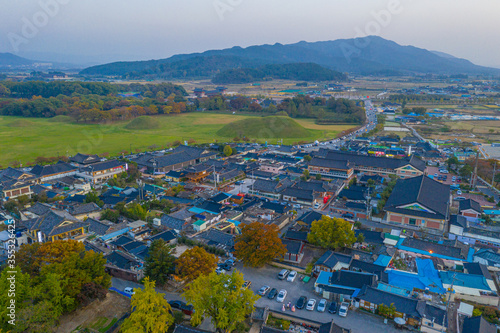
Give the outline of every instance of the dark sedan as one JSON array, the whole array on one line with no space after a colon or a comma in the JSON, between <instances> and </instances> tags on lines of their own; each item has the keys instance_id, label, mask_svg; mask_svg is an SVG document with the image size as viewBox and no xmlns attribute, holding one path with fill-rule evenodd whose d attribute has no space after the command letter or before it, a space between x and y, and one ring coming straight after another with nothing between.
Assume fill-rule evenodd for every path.
<instances>
[{"instance_id":1,"label":"dark sedan","mask_svg":"<svg viewBox=\"0 0 500 333\"><path fill-rule=\"evenodd\" d=\"M275 288L272 288L269 292L267 296L269 299L273 299L277 296L278 292L279 291Z\"/></svg>"},{"instance_id":2,"label":"dark sedan","mask_svg":"<svg viewBox=\"0 0 500 333\"><path fill-rule=\"evenodd\" d=\"M172 300L168 302L173 309L177 309L181 311L185 314L188 315L192 315L193 311L194 313L193 307L192 305L188 305L184 302L179 300Z\"/></svg>"},{"instance_id":3,"label":"dark sedan","mask_svg":"<svg viewBox=\"0 0 500 333\"><path fill-rule=\"evenodd\" d=\"M296 308L299 309L303 309L308 300L306 296L302 296L297 300L296 304Z\"/></svg>"},{"instance_id":4,"label":"dark sedan","mask_svg":"<svg viewBox=\"0 0 500 333\"><path fill-rule=\"evenodd\" d=\"M336 302L332 302L329 307L328 310L329 313L333 314L337 313L337 304Z\"/></svg>"}]
</instances>

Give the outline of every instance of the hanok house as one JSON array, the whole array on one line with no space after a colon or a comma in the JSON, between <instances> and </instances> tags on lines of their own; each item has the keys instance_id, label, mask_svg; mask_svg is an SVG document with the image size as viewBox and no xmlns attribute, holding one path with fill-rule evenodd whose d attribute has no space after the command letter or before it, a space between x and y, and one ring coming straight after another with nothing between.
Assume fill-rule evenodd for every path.
<instances>
[{"instance_id":1,"label":"hanok house","mask_svg":"<svg viewBox=\"0 0 500 333\"><path fill-rule=\"evenodd\" d=\"M32 242L37 242L41 243L48 242L52 242L58 240L81 239L87 235L88 233L89 224L81 221L72 216L68 213L64 211L54 211L52 210L47 213L37 218L21 222L27 229L27 233Z\"/></svg>"},{"instance_id":2,"label":"hanok house","mask_svg":"<svg viewBox=\"0 0 500 333\"><path fill-rule=\"evenodd\" d=\"M402 296L378 289L368 285L366 285L361 290L357 296L355 296L355 306L375 313L378 307L383 304L388 307L392 304L394 304L396 311L394 317L399 317L406 321L406 324L411 326L418 327L420 326L422 318L425 313L426 302L424 301Z\"/></svg>"},{"instance_id":3,"label":"hanok house","mask_svg":"<svg viewBox=\"0 0 500 333\"><path fill-rule=\"evenodd\" d=\"M185 171L187 180L191 182L198 183L203 181L207 177L210 175L213 168L211 166L204 164L200 164L192 166L184 170Z\"/></svg>"},{"instance_id":4,"label":"hanok house","mask_svg":"<svg viewBox=\"0 0 500 333\"><path fill-rule=\"evenodd\" d=\"M101 161L101 159L97 156L99 155L90 155L78 153L76 155L70 158L70 162L80 167L87 166L91 164L97 163Z\"/></svg>"},{"instance_id":5,"label":"hanok house","mask_svg":"<svg viewBox=\"0 0 500 333\"><path fill-rule=\"evenodd\" d=\"M480 204L476 201L471 199L466 199L468 200L463 200L459 202L459 214L465 217L468 221L477 223L481 217L482 213L482 209Z\"/></svg>"},{"instance_id":6,"label":"hanok house","mask_svg":"<svg viewBox=\"0 0 500 333\"><path fill-rule=\"evenodd\" d=\"M436 181L426 176L420 176L407 179L400 179L394 188L384 208L387 213L387 221L420 228L425 228L442 231L446 230L450 215L449 211L451 199L450 190L449 186Z\"/></svg>"},{"instance_id":7,"label":"hanok house","mask_svg":"<svg viewBox=\"0 0 500 333\"><path fill-rule=\"evenodd\" d=\"M350 255L348 255L331 251L327 251L318 259L314 265L313 273L316 275L323 271L328 272L332 272L344 269L348 270L350 266L353 259Z\"/></svg>"},{"instance_id":8,"label":"hanok house","mask_svg":"<svg viewBox=\"0 0 500 333\"><path fill-rule=\"evenodd\" d=\"M70 214L76 218L81 220L85 220L88 218L99 218L101 214L101 209L98 205L93 202L89 202L91 203L87 203L80 205L76 205L70 206L68 210Z\"/></svg>"},{"instance_id":9,"label":"hanok house","mask_svg":"<svg viewBox=\"0 0 500 333\"><path fill-rule=\"evenodd\" d=\"M311 175L316 175L318 174L326 178L339 178L348 181L352 178L354 174L354 170L348 161L342 161L332 159L320 158L314 157L308 164L308 170Z\"/></svg>"},{"instance_id":10,"label":"hanok house","mask_svg":"<svg viewBox=\"0 0 500 333\"><path fill-rule=\"evenodd\" d=\"M0 171L0 190L3 198L8 199L16 198L23 195L26 195L30 197L33 193L32 187L37 183L37 179L33 174L19 170L10 167Z\"/></svg>"},{"instance_id":11,"label":"hanok house","mask_svg":"<svg viewBox=\"0 0 500 333\"><path fill-rule=\"evenodd\" d=\"M291 186L292 182L287 178L277 181L257 179L249 189L249 193L256 196L263 197L275 200L279 200L281 197L281 191L290 186Z\"/></svg>"},{"instance_id":12,"label":"hanok house","mask_svg":"<svg viewBox=\"0 0 500 333\"><path fill-rule=\"evenodd\" d=\"M285 245L286 249L286 253L283 258L283 261L290 262L296 264L300 264L304 255L304 243L300 241L296 241L292 240L282 239L282 243Z\"/></svg>"},{"instance_id":13,"label":"hanok house","mask_svg":"<svg viewBox=\"0 0 500 333\"><path fill-rule=\"evenodd\" d=\"M78 168L71 165L71 164L60 161L58 163L50 165L43 166L39 165L34 166L31 170L30 173L34 175L39 178L40 182L44 182L61 178L68 176L72 176L76 174L78 170Z\"/></svg>"},{"instance_id":14,"label":"hanok house","mask_svg":"<svg viewBox=\"0 0 500 333\"><path fill-rule=\"evenodd\" d=\"M291 203L304 205L309 206L313 206L317 203L321 202L323 198L318 194L312 190L302 189L297 188L293 187L287 187L281 192L283 201L289 202Z\"/></svg>"},{"instance_id":15,"label":"hanok house","mask_svg":"<svg viewBox=\"0 0 500 333\"><path fill-rule=\"evenodd\" d=\"M125 172L128 168L127 163L122 162L118 160L110 160L103 162L95 163L88 166L82 167L77 175L84 178L89 180L94 184L102 183L118 174Z\"/></svg>"},{"instance_id":16,"label":"hanok house","mask_svg":"<svg viewBox=\"0 0 500 333\"><path fill-rule=\"evenodd\" d=\"M321 149L313 155L316 157L322 157L328 160L343 162L348 162L350 167L354 169L354 171L370 175L379 175L385 177L387 177L392 174L402 178L410 178L419 176L425 174L426 165L425 162L413 155L412 156L399 159L394 158L380 157L359 154L350 152L336 151L325 149Z\"/></svg>"},{"instance_id":17,"label":"hanok house","mask_svg":"<svg viewBox=\"0 0 500 333\"><path fill-rule=\"evenodd\" d=\"M343 270L340 270L335 272L329 272L321 271L315 283L315 292L321 295L321 297L339 302L346 300L350 300L358 294L365 285L371 286L373 287L377 285L377 276L373 274L367 273Z\"/></svg>"},{"instance_id":18,"label":"hanok house","mask_svg":"<svg viewBox=\"0 0 500 333\"><path fill-rule=\"evenodd\" d=\"M207 150L199 148L187 146L179 146L170 153L162 156L157 156L150 153L147 153L133 160L137 163L142 172L151 175L165 173L172 170L179 170L189 166L195 165L216 158L217 153Z\"/></svg>"},{"instance_id":19,"label":"hanok house","mask_svg":"<svg viewBox=\"0 0 500 333\"><path fill-rule=\"evenodd\" d=\"M115 277L126 280L136 282L140 281L144 276L143 267L143 263L131 256L120 251L114 251L109 254L105 256L107 262L105 265L106 272Z\"/></svg>"}]
</instances>

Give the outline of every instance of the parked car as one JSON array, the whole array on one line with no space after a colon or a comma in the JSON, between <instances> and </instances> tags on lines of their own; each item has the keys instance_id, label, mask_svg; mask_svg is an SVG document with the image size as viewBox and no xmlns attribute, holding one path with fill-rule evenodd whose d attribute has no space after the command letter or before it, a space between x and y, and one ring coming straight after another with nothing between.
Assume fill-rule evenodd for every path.
<instances>
[{"instance_id":1,"label":"parked car","mask_svg":"<svg viewBox=\"0 0 500 333\"><path fill-rule=\"evenodd\" d=\"M315 309L316 301L315 299L310 299L307 304L306 309L306 310L313 311Z\"/></svg>"},{"instance_id":2,"label":"parked car","mask_svg":"<svg viewBox=\"0 0 500 333\"><path fill-rule=\"evenodd\" d=\"M128 287L124 288L123 292L128 295L131 296L135 294L135 292L132 287Z\"/></svg>"},{"instance_id":3,"label":"parked car","mask_svg":"<svg viewBox=\"0 0 500 333\"><path fill-rule=\"evenodd\" d=\"M168 302L173 309L177 309L181 311L185 314L188 315L192 315L194 311L193 306L191 305L186 304L185 302L178 300L172 300Z\"/></svg>"},{"instance_id":4,"label":"parked car","mask_svg":"<svg viewBox=\"0 0 500 333\"><path fill-rule=\"evenodd\" d=\"M333 314L337 313L337 304L336 302L332 302L329 307L328 310L329 313Z\"/></svg>"},{"instance_id":5,"label":"parked car","mask_svg":"<svg viewBox=\"0 0 500 333\"><path fill-rule=\"evenodd\" d=\"M454 199L455 201L459 201L466 200L466 198L461 196L456 197Z\"/></svg>"},{"instance_id":6,"label":"parked car","mask_svg":"<svg viewBox=\"0 0 500 333\"><path fill-rule=\"evenodd\" d=\"M245 288L249 288L251 286L252 282L247 280L248 281L244 281L244 283L242 287Z\"/></svg>"},{"instance_id":7,"label":"parked car","mask_svg":"<svg viewBox=\"0 0 500 333\"><path fill-rule=\"evenodd\" d=\"M276 298L276 301L282 303L283 303L287 295L287 291L285 289L281 289L278 294Z\"/></svg>"},{"instance_id":8,"label":"parked car","mask_svg":"<svg viewBox=\"0 0 500 333\"><path fill-rule=\"evenodd\" d=\"M258 292L259 295L263 296L267 295L266 294L270 289L270 287L266 285L262 287L261 287Z\"/></svg>"},{"instance_id":9,"label":"parked car","mask_svg":"<svg viewBox=\"0 0 500 333\"><path fill-rule=\"evenodd\" d=\"M215 271L217 274L221 274L225 272L225 271L222 267L218 266Z\"/></svg>"},{"instance_id":10,"label":"parked car","mask_svg":"<svg viewBox=\"0 0 500 333\"><path fill-rule=\"evenodd\" d=\"M290 282L294 282L295 278L296 280L297 275L297 271L293 270L288 274L287 281Z\"/></svg>"},{"instance_id":11,"label":"parked car","mask_svg":"<svg viewBox=\"0 0 500 333\"><path fill-rule=\"evenodd\" d=\"M219 267L227 271L230 271L232 269L232 265L225 263L221 263L217 265L219 266L217 267Z\"/></svg>"},{"instance_id":12,"label":"parked car","mask_svg":"<svg viewBox=\"0 0 500 333\"><path fill-rule=\"evenodd\" d=\"M462 191L460 189L458 190L457 191L457 195L462 195Z\"/></svg>"},{"instance_id":13,"label":"parked car","mask_svg":"<svg viewBox=\"0 0 500 333\"><path fill-rule=\"evenodd\" d=\"M318 312L325 312L327 305L327 300L325 299L321 299L318 304L317 309Z\"/></svg>"},{"instance_id":14,"label":"parked car","mask_svg":"<svg viewBox=\"0 0 500 333\"><path fill-rule=\"evenodd\" d=\"M230 258L228 259L224 262L224 263L228 265L233 266L235 265L235 260Z\"/></svg>"},{"instance_id":15,"label":"parked car","mask_svg":"<svg viewBox=\"0 0 500 333\"><path fill-rule=\"evenodd\" d=\"M269 292L267 297L270 299L274 299L277 296L278 292L276 288L272 288Z\"/></svg>"},{"instance_id":16,"label":"parked car","mask_svg":"<svg viewBox=\"0 0 500 333\"><path fill-rule=\"evenodd\" d=\"M299 309L303 309L307 302L307 298L306 296L302 296L297 300L296 304L296 308Z\"/></svg>"},{"instance_id":17,"label":"parked car","mask_svg":"<svg viewBox=\"0 0 500 333\"><path fill-rule=\"evenodd\" d=\"M283 280L287 277L290 272L288 270L284 269L282 269L278 274L278 279Z\"/></svg>"},{"instance_id":18,"label":"parked car","mask_svg":"<svg viewBox=\"0 0 500 333\"><path fill-rule=\"evenodd\" d=\"M340 306L339 311L338 311L340 316L345 317L347 316L348 308L349 308L349 304L346 302L342 302Z\"/></svg>"}]
</instances>

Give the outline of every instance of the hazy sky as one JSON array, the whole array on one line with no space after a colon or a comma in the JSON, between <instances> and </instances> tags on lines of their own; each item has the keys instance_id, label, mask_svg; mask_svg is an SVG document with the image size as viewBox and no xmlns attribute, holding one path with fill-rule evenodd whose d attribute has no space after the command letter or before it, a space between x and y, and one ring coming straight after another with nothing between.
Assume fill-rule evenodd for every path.
<instances>
[{"instance_id":1,"label":"hazy sky","mask_svg":"<svg viewBox=\"0 0 500 333\"><path fill-rule=\"evenodd\" d=\"M131 60L164 58L179 53L188 53L236 46L246 46L259 44L292 43L303 40L316 41L350 38L373 34L393 40L402 45L410 45L445 52L455 56L468 59L479 65L500 67L500 0L490 0L288 0L119 0L0 0L0 52L10 52L23 56L45 60L49 59L72 62L106 62L120 60ZM375 13L385 13L390 15L375 15Z\"/></svg>"}]
</instances>

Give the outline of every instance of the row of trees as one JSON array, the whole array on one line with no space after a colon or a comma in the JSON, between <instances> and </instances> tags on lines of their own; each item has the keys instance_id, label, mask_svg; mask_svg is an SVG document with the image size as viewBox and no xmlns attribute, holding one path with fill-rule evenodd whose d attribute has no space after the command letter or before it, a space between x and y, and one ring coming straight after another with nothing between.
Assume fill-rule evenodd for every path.
<instances>
[{"instance_id":1,"label":"row of trees","mask_svg":"<svg viewBox=\"0 0 500 333\"><path fill-rule=\"evenodd\" d=\"M164 93L159 91L154 99L147 97L142 99L132 98L127 98L111 95L104 96L96 95L79 95L69 96L61 95L46 98L39 95L34 95L28 98L9 98L0 100L0 114L4 115L28 117L41 117L48 118L60 115L65 115L73 117L78 122L98 122L122 120L126 120L145 115L174 114L190 111L194 111L193 107L189 108L183 100L178 100L178 95L172 94L165 98Z\"/></svg>"},{"instance_id":2,"label":"row of trees","mask_svg":"<svg viewBox=\"0 0 500 333\"><path fill-rule=\"evenodd\" d=\"M346 99L338 98L340 99L332 98L328 99L320 97L313 98L306 95L299 95L295 97L285 99L276 106L271 100L265 100L260 104L250 97L243 96L229 97L219 95L207 98L197 99L194 103L195 109L202 109L214 111L237 110L262 113L273 114L279 113L294 118L316 118L325 123L362 123L365 119L365 112L362 106L361 102L357 102Z\"/></svg>"},{"instance_id":3,"label":"row of trees","mask_svg":"<svg viewBox=\"0 0 500 333\"><path fill-rule=\"evenodd\" d=\"M152 97L161 92L164 96L168 96L172 94L179 96L186 96L187 94L184 87L170 83L150 84L141 84L137 83L127 84L116 84L97 82L74 82L54 81L50 82L36 81L25 82L3 81L0 84L0 97L25 98L30 98L34 96L40 96L44 98L55 97L62 95L66 96L85 95L92 95L105 96L114 95L121 92L137 92L141 93L146 97Z\"/></svg>"}]
</instances>

